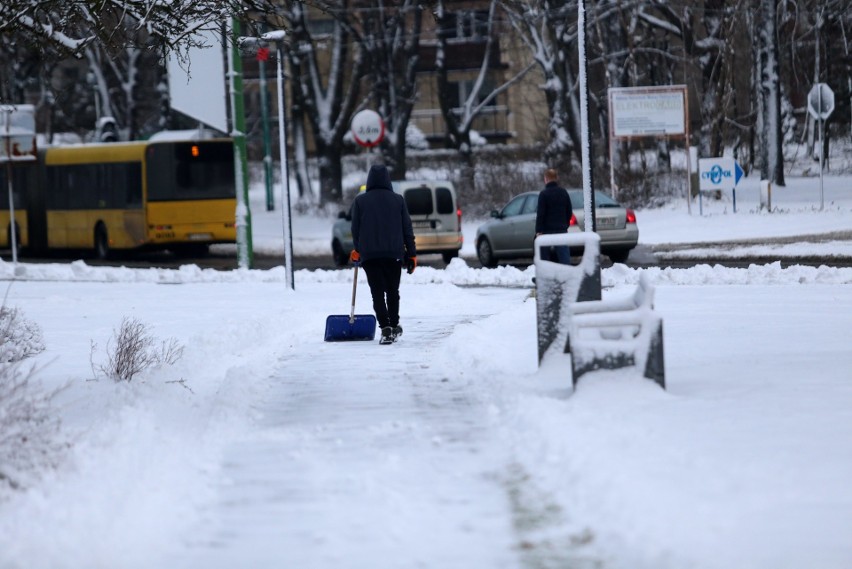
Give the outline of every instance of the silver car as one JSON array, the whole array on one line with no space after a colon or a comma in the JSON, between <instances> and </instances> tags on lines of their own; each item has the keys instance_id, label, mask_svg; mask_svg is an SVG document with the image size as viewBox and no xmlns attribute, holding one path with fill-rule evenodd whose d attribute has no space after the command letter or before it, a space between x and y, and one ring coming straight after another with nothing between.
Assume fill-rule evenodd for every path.
<instances>
[{"instance_id":1,"label":"silver car","mask_svg":"<svg viewBox=\"0 0 852 569\"><path fill-rule=\"evenodd\" d=\"M500 260L534 257L535 222L539 191L530 191L514 197L499 211L491 211L492 218L477 229L475 244L478 258L482 266L495 267ZM595 191L596 230L601 239L601 252L609 257L614 262L622 263L626 261L631 250L637 245L639 232L634 211L623 206L602 192ZM569 227L569 232L584 231L583 190L568 190L574 214Z\"/></svg>"}]
</instances>

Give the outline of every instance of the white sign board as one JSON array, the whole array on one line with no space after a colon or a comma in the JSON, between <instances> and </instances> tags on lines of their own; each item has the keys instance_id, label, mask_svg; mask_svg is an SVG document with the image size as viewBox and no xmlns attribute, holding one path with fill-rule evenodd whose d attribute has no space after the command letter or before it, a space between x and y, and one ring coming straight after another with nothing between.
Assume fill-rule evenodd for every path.
<instances>
[{"instance_id":1,"label":"white sign board","mask_svg":"<svg viewBox=\"0 0 852 569\"><path fill-rule=\"evenodd\" d=\"M380 115L373 110L365 109L355 114L352 119L351 124L351 132L357 144L364 147L373 147L378 145L384 137L385 128L384 123Z\"/></svg>"},{"instance_id":2,"label":"white sign board","mask_svg":"<svg viewBox=\"0 0 852 569\"><path fill-rule=\"evenodd\" d=\"M36 160L37 156L34 105L0 105L0 162L20 162Z\"/></svg>"},{"instance_id":3,"label":"white sign board","mask_svg":"<svg viewBox=\"0 0 852 569\"><path fill-rule=\"evenodd\" d=\"M687 95L686 86L609 88L609 102L611 134L614 139L653 136L683 136L687 133L686 114Z\"/></svg>"},{"instance_id":4,"label":"white sign board","mask_svg":"<svg viewBox=\"0 0 852 569\"><path fill-rule=\"evenodd\" d=\"M198 32L204 38L204 42L211 47L205 48L190 48L188 54L189 67L188 71L182 68L175 53L170 53L168 65L170 104L172 108L224 133L228 132L227 120L225 82L226 72L220 35L210 31Z\"/></svg>"},{"instance_id":5,"label":"white sign board","mask_svg":"<svg viewBox=\"0 0 852 569\"><path fill-rule=\"evenodd\" d=\"M738 163L732 158L703 158L699 160L699 187L701 191L718 190L733 190L737 185L744 173Z\"/></svg>"}]
</instances>

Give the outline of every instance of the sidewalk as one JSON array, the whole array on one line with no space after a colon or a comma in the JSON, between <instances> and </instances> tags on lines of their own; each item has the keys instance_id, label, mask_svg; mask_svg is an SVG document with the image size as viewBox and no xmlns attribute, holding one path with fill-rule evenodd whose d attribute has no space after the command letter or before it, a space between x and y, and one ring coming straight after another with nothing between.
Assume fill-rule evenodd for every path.
<instances>
[{"instance_id":1,"label":"sidewalk","mask_svg":"<svg viewBox=\"0 0 852 569\"><path fill-rule=\"evenodd\" d=\"M199 542L192 557L179 566L215 568L252 567L347 568L394 567L488 568L517 567L518 538L505 480L511 461L491 418L490 394L463 369L446 369L443 358L435 358L458 324L482 320L484 314L452 314L416 318L396 344L382 347L375 342L324 343L309 352L295 353L281 360L262 405L260 427L251 437L233 444L225 456L219 502L204 514L208 521L198 532ZM500 297L518 297L524 294L514 291Z\"/></svg>"}]
</instances>

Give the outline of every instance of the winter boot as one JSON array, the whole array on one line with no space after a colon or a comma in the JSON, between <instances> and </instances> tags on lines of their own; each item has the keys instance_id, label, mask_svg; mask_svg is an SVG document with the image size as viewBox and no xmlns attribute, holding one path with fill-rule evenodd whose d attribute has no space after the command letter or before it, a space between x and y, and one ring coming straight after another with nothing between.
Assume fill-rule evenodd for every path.
<instances>
[{"instance_id":1,"label":"winter boot","mask_svg":"<svg viewBox=\"0 0 852 569\"><path fill-rule=\"evenodd\" d=\"M390 344L394 342L393 335L393 329L389 326L385 326L387 327L382 327L381 332L381 337L379 341L380 344Z\"/></svg>"},{"instance_id":2,"label":"winter boot","mask_svg":"<svg viewBox=\"0 0 852 569\"><path fill-rule=\"evenodd\" d=\"M399 325L393 327L392 334L393 341L395 341L402 335L403 331L402 327Z\"/></svg>"}]
</instances>

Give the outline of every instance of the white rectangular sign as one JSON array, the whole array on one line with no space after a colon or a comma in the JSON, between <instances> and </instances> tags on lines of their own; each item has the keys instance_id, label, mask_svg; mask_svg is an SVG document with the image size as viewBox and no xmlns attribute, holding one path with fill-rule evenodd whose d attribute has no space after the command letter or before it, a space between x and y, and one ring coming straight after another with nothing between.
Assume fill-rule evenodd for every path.
<instances>
[{"instance_id":1,"label":"white rectangular sign","mask_svg":"<svg viewBox=\"0 0 852 569\"><path fill-rule=\"evenodd\" d=\"M15 162L34 161L37 157L35 120L33 105L0 105L0 162L4 163L10 161Z\"/></svg>"},{"instance_id":2,"label":"white rectangular sign","mask_svg":"<svg viewBox=\"0 0 852 569\"><path fill-rule=\"evenodd\" d=\"M176 54L171 53L168 62L170 101L171 107L191 117L224 133L228 132L225 82L226 72L222 49L222 41L218 34L208 31L198 32L209 47L204 48L194 47L189 49L187 58L191 65L190 69L183 69Z\"/></svg>"},{"instance_id":3,"label":"white rectangular sign","mask_svg":"<svg viewBox=\"0 0 852 569\"><path fill-rule=\"evenodd\" d=\"M732 158L701 158L699 161L699 189L703 191L714 190L733 190L737 185L743 175L743 171L737 162Z\"/></svg>"},{"instance_id":4,"label":"white rectangular sign","mask_svg":"<svg viewBox=\"0 0 852 569\"><path fill-rule=\"evenodd\" d=\"M609 88L609 101L611 134L614 139L653 136L681 136L686 134L686 86L669 86L660 87Z\"/></svg>"}]
</instances>

